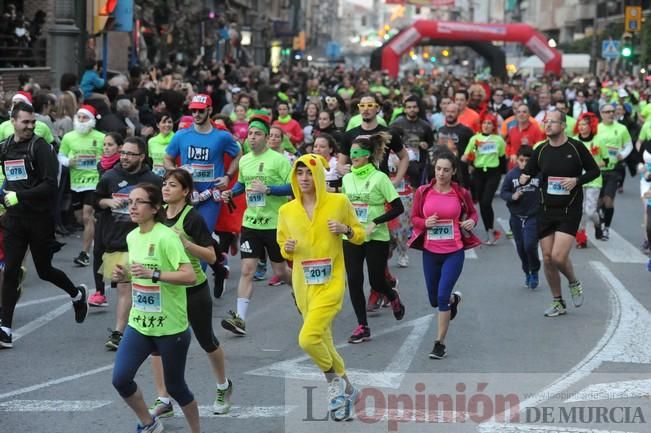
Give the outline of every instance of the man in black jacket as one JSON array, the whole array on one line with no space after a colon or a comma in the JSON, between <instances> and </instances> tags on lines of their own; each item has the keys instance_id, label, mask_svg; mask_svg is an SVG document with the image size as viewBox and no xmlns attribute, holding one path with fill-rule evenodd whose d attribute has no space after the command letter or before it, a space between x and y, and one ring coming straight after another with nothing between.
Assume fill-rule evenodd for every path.
<instances>
[{"instance_id":1,"label":"man in black jacket","mask_svg":"<svg viewBox=\"0 0 651 433\"><path fill-rule=\"evenodd\" d=\"M107 269L109 263L127 265L120 262L126 260L128 251L126 240L127 234L138 226L131 221L128 209L127 200L130 192L138 183L150 183L162 188L162 179L153 173L145 161L147 157L146 144L143 139L136 137L128 137L125 141L120 152L120 163L102 175L95 191L95 208L98 213L98 228L101 232L101 245L95 245L94 255L104 255L103 272L105 281L112 273L112 269ZM115 329L111 334L105 344L108 349L117 350L128 319L131 303L131 286L129 281L119 281L117 285L118 298L116 309L116 322Z\"/></svg>"},{"instance_id":2,"label":"man in black jacket","mask_svg":"<svg viewBox=\"0 0 651 433\"><path fill-rule=\"evenodd\" d=\"M51 210L53 205L52 198L56 197L57 185L58 161L50 145L41 138L34 135L35 121L34 109L29 104L17 103L11 115L15 133L0 145L0 161L6 180L4 191L4 202L7 209L3 222L4 245L6 258L5 280L2 289L2 325L0 329L0 348L13 348L11 330L13 315L18 298L19 271L28 247L31 251L35 267L40 278L50 282L64 290L70 295L74 309L76 322L81 323L85 320L88 310L86 286L75 286L63 271L52 267L52 256L55 224Z\"/></svg>"}]
</instances>

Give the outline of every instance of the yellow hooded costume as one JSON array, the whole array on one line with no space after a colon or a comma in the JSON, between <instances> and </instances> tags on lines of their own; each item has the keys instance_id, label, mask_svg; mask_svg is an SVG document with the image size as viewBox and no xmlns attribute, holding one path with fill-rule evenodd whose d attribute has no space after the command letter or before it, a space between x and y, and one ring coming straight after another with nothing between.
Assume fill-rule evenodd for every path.
<instances>
[{"instance_id":1,"label":"yellow hooded costume","mask_svg":"<svg viewBox=\"0 0 651 433\"><path fill-rule=\"evenodd\" d=\"M349 241L355 244L362 244L365 239L364 229L358 220L353 207L345 195L326 192L325 171L329 165L322 157L312 154L306 154L295 161L290 177L293 192L295 199L282 206L279 211L277 234L277 240L283 256L288 260L293 261L292 276L292 285L298 307L302 315L304 323L299 335L299 345L309 355L323 372L333 369L339 377L345 373L343 360L335 348L331 331L332 321L341 309L345 292L346 279L342 235L332 234L328 228L328 221L332 220L351 227L353 234ZM296 176L296 166L301 162L311 171L316 191L316 202L311 220L302 203L302 195ZM296 240L295 250L291 253L285 252L284 245L288 239Z\"/></svg>"}]
</instances>

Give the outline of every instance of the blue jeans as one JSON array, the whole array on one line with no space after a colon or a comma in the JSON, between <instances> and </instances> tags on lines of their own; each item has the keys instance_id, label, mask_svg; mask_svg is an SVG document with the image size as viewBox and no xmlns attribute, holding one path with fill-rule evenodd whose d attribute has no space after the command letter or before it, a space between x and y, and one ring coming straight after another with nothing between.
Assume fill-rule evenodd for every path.
<instances>
[{"instance_id":1,"label":"blue jeans","mask_svg":"<svg viewBox=\"0 0 651 433\"><path fill-rule=\"evenodd\" d=\"M131 327L127 326L117 351L113 373L112 383L122 398L128 398L136 392L137 388L134 378L139 368L149 355L156 351L160 355L163 365L165 385L171 397L175 399L182 408L194 400L194 396L186 384L184 374L187 354L191 339L191 333L189 328L180 333L167 336L155 337L145 336Z\"/></svg>"},{"instance_id":2,"label":"blue jeans","mask_svg":"<svg viewBox=\"0 0 651 433\"><path fill-rule=\"evenodd\" d=\"M541 264L538 254L538 245L537 222L536 216L524 217L520 217L515 215L511 215L510 220L510 226L516 245L517 252L520 258L523 270L525 274L537 273L540 270Z\"/></svg>"},{"instance_id":3,"label":"blue jeans","mask_svg":"<svg viewBox=\"0 0 651 433\"><path fill-rule=\"evenodd\" d=\"M423 249L423 255L422 255L424 275L430 303L432 307L438 308L441 312L450 311L450 297L453 289L462 271L465 258L465 253L463 248L455 252L446 254L437 254Z\"/></svg>"}]
</instances>

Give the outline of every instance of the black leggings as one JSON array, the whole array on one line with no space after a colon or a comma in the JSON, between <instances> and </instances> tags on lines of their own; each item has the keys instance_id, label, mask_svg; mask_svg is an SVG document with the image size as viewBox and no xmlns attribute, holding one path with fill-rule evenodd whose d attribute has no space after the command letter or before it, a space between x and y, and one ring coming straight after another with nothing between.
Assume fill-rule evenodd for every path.
<instances>
[{"instance_id":1,"label":"black leggings","mask_svg":"<svg viewBox=\"0 0 651 433\"><path fill-rule=\"evenodd\" d=\"M207 281L197 286L191 287L187 289L187 307L188 319L196 338L203 350L207 353L211 353L219 348L219 342L213 331L212 320L212 302L209 285Z\"/></svg>"},{"instance_id":2,"label":"black leggings","mask_svg":"<svg viewBox=\"0 0 651 433\"><path fill-rule=\"evenodd\" d=\"M651 205L647 204L646 209L646 214L647 218L646 223L646 231L647 241L651 243Z\"/></svg>"},{"instance_id":3,"label":"black leggings","mask_svg":"<svg viewBox=\"0 0 651 433\"><path fill-rule=\"evenodd\" d=\"M499 168L490 168L485 171L481 168L475 168L472 179L475 192L475 199L479 202L480 212L485 229L489 230L494 228L494 212L492 206L492 202L499 185L501 174Z\"/></svg>"},{"instance_id":4,"label":"black leggings","mask_svg":"<svg viewBox=\"0 0 651 433\"><path fill-rule=\"evenodd\" d=\"M16 216L6 214L3 222L4 232L4 242L6 269L4 283L2 287L2 325L10 328L12 324L14 311L18 297L17 289L18 285L19 270L29 246L37 273L40 279L51 283L62 289L72 297L77 296L78 290L64 272L52 266L53 244L55 240L53 216L49 212L41 214Z\"/></svg>"},{"instance_id":5,"label":"black leggings","mask_svg":"<svg viewBox=\"0 0 651 433\"><path fill-rule=\"evenodd\" d=\"M389 252L389 241L382 241L372 240L360 245L356 245L344 240L343 246L350 298L359 324L367 326L366 301L363 289L364 283L363 267L365 259L367 264L370 283L371 287L376 291L386 296L390 301L394 300L396 296L385 277L385 270L387 263Z\"/></svg>"}]
</instances>

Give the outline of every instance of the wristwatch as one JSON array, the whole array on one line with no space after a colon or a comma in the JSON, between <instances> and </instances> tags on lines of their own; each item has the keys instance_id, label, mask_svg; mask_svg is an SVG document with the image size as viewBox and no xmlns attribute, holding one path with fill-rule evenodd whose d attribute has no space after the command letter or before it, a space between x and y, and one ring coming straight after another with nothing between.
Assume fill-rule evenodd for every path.
<instances>
[{"instance_id":1,"label":"wristwatch","mask_svg":"<svg viewBox=\"0 0 651 433\"><path fill-rule=\"evenodd\" d=\"M154 269L151 280L153 281L151 282L157 283L160 279L161 275L161 271L158 269Z\"/></svg>"}]
</instances>

